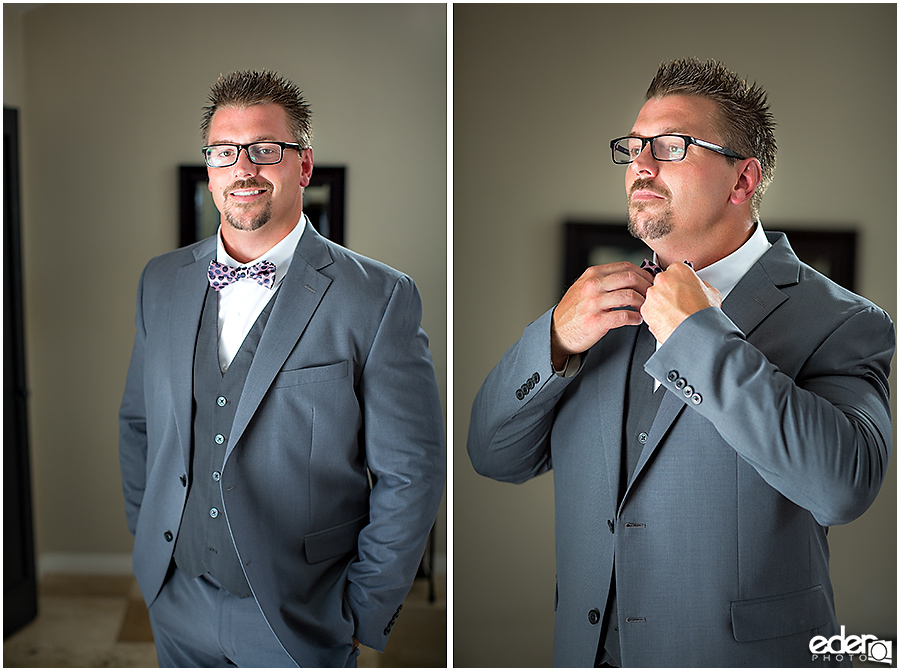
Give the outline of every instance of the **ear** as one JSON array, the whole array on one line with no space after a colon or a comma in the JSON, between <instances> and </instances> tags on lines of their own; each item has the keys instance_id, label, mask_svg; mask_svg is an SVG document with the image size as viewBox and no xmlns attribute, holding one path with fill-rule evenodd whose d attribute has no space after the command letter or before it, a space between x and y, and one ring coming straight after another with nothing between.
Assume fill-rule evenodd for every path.
<instances>
[{"instance_id":1,"label":"ear","mask_svg":"<svg viewBox=\"0 0 900 671\"><path fill-rule=\"evenodd\" d=\"M730 202L734 204L741 204L750 200L761 182L761 165L757 158L750 158L738 163L738 165L744 164L743 168L739 174L729 198Z\"/></svg>"},{"instance_id":2,"label":"ear","mask_svg":"<svg viewBox=\"0 0 900 671\"><path fill-rule=\"evenodd\" d=\"M301 175L300 186L304 188L310 185L309 184L313 169L313 150L311 146L302 151L301 158Z\"/></svg>"}]
</instances>

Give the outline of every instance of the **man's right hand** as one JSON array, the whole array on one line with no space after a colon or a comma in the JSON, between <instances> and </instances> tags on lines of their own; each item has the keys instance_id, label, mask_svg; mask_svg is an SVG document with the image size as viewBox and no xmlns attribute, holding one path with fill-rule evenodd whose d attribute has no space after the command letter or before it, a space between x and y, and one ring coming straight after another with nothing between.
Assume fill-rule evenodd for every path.
<instances>
[{"instance_id":1,"label":"man's right hand","mask_svg":"<svg viewBox=\"0 0 900 671\"><path fill-rule=\"evenodd\" d=\"M654 283L652 274L627 261L589 267L568 290L555 309L551 329L551 359L556 370L562 370L569 356L586 351L603 337L609 330L627 325L639 325L642 320L639 310L643 304L647 289Z\"/></svg>"}]
</instances>

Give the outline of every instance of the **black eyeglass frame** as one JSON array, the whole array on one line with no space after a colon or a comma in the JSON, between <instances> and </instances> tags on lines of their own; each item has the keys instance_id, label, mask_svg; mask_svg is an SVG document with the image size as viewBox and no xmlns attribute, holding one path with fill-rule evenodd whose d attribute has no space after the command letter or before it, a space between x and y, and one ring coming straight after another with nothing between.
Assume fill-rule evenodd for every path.
<instances>
[{"instance_id":1,"label":"black eyeglass frame","mask_svg":"<svg viewBox=\"0 0 900 671\"><path fill-rule=\"evenodd\" d=\"M253 164L260 165L275 165L279 163L283 160L284 152L286 148L294 149L301 153L307 148L298 143L292 143L277 141L258 141L246 144L225 143L210 145L201 148L207 166L214 168L219 168L230 167L237 163L241 150L246 151L248 158ZM251 146L260 144L272 144L281 147L281 155L278 161L270 163L261 163L253 159L249 149ZM234 157L234 161L225 165L211 165L209 161L209 156L207 152L216 147L236 147L237 149Z\"/></svg>"},{"instance_id":2,"label":"black eyeglass frame","mask_svg":"<svg viewBox=\"0 0 900 671\"><path fill-rule=\"evenodd\" d=\"M623 161L617 160L616 148L616 144L627 139L637 139L642 141L640 154L648 143L650 144L651 154L655 160L665 162L677 162L683 160L687 154L687 148L692 144L715 152L730 158L741 160L748 158L742 156L731 150L719 145L703 140L698 139L691 136L669 133L663 134L646 138L637 136L624 136L610 141L610 146L613 163L620 165L626 165L631 163L636 159L632 158L627 161ZM685 152L680 158L674 159L661 158L656 156L653 141L661 137L677 137L682 138L685 142Z\"/></svg>"}]
</instances>

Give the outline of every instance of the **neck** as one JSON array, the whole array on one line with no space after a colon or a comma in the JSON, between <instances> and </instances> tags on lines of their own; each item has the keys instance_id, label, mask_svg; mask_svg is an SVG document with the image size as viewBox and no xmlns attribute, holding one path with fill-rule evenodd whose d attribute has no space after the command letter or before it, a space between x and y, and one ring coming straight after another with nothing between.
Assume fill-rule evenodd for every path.
<instances>
[{"instance_id":1,"label":"neck","mask_svg":"<svg viewBox=\"0 0 900 671\"><path fill-rule=\"evenodd\" d=\"M754 233L756 223L748 219L745 223L717 227L713 232L708 230L690 237L678 236L676 232L659 239L647 243L657 255L659 265L664 268L675 262L690 261L695 271L700 270L730 255L746 243Z\"/></svg>"},{"instance_id":2,"label":"neck","mask_svg":"<svg viewBox=\"0 0 900 671\"><path fill-rule=\"evenodd\" d=\"M236 261L243 264L254 260L262 256L287 236L293 229L299 220L300 215L292 223L288 222L278 225L271 221L267 223L258 229L250 231L238 229L223 221L221 232L222 241L226 252Z\"/></svg>"}]
</instances>

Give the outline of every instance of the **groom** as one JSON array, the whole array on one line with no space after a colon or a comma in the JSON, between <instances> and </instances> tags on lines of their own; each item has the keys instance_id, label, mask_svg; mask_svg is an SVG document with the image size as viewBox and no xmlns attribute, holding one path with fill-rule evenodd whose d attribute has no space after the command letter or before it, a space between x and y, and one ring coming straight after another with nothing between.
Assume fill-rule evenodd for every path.
<instances>
[{"instance_id":1,"label":"groom","mask_svg":"<svg viewBox=\"0 0 900 671\"><path fill-rule=\"evenodd\" d=\"M320 237L302 212L303 194L313 169L308 106L297 86L271 72L238 72L221 78L212 90L202 127L210 190L223 222L216 236L149 261L138 288L135 343L120 412L120 459L129 530L135 535L134 569L147 604L161 666L355 666L358 642L382 651L418 568L442 494L445 475L445 444L441 406L427 339L420 326L421 302L411 278Z\"/></svg>"}]
</instances>

